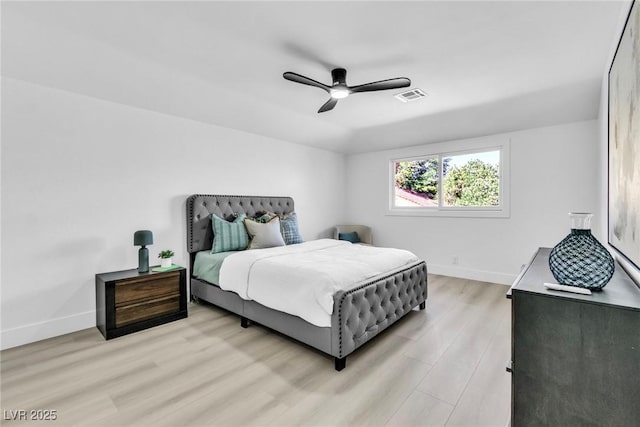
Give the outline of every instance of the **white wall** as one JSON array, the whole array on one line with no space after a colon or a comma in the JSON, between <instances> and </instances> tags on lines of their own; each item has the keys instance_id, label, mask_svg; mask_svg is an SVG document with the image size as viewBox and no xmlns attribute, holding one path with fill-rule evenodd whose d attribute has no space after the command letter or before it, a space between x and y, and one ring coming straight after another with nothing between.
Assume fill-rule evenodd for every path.
<instances>
[{"instance_id":1,"label":"white wall","mask_svg":"<svg viewBox=\"0 0 640 427\"><path fill-rule=\"evenodd\" d=\"M96 273L137 267L137 247L132 246L133 232L139 229L151 229L154 234L154 245L150 247L150 258L154 260L161 249L174 249L177 263L187 266L185 215L185 199L192 193L267 195L288 195L295 199L303 239L312 239L330 235L330 227L344 219L344 157L338 154L113 103L3 77L2 82L2 237L1 310L2 349L77 330L95 326L95 300L94 277Z\"/></svg>"},{"instance_id":2,"label":"white wall","mask_svg":"<svg viewBox=\"0 0 640 427\"><path fill-rule=\"evenodd\" d=\"M386 215L388 203L389 159L407 157L423 154L431 146L424 146L351 155L347 157L347 218L349 222L367 224L373 227L374 243L379 246L391 246L409 249L428 262L429 272L507 284L511 284L523 264L527 263L537 248L541 246L552 247L570 232L567 213L573 211L598 212L598 129L596 120L542 128L492 136L498 139L506 137L511 139L511 218L470 218L406 217ZM453 264L453 257L458 257L458 265Z\"/></svg>"},{"instance_id":3,"label":"white wall","mask_svg":"<svg viewBox=\"0 0 640 427\"><path fill-rule=\"evenodd\" d=\"M617 35L611 47L609 59L603 72L601 91L601 98L598 121L599 125L599 162L598 166L599 176L599 213L601 233L597 237L603 244L608 242L608 143L608 74L616 48L623 30L631 5L630 1L628 7L622 11L619 21ZM624 258L619 255L615 249L607 245L615 258L629 274L639 287L640 285L640 270L636 268Z\"/></svg>"}]
</instances>

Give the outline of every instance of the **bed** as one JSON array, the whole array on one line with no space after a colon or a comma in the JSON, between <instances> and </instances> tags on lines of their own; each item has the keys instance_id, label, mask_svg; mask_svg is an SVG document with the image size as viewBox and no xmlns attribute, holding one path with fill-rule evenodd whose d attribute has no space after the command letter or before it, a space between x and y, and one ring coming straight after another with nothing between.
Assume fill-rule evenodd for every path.
<instances>
[{"instance_id":1,"label":"bed","mask_svg":"<svg viewBox=\"0 0 640 427\"><path fill-rule=\"evenodd\" d=\"M317 349L333 357L337 372L345 368L347 356L417 307L421 310L425 310L427 295L427 267L424 261L418 260L355 283L333 293L333 308L327 326L318 326L298 316L268 307L250 299L243 299L235 292L223 289L217 284L193 276L196 255L211 250L213 238L212 214L224 218L245 214L251 218L262 212L267 211L283 216L295 213L293 199L289 197L238 196L197 194L189 197L186 202L187 220L187 248L190 255L190 287L192 300L198 302L202 300L237 314L240 318L242 327L246 328L252 322L272 329ZM310 245L332 245L326 241Z\"/></svg>"}]
</instances>

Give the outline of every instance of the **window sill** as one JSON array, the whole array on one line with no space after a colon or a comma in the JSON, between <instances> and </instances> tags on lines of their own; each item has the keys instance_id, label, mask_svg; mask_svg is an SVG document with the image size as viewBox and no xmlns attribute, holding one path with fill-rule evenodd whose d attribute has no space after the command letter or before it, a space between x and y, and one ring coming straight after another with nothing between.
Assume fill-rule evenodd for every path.
<instances>
[{"instance_id":1,"label":"window sill","mask_svg":"<svg viewBox=\"0 0 640 427\"><path fill-rule=\"evenodd\" d=\"M388 209L386 215L391 216L408 216L412 217L416 216L433 217L455 217L478 218L509 218L510 214L508 209L455 209L429 209L419 208L415 209L411 208L405 209L395 208L393 209Z\"/></svg>"}]
</instances>

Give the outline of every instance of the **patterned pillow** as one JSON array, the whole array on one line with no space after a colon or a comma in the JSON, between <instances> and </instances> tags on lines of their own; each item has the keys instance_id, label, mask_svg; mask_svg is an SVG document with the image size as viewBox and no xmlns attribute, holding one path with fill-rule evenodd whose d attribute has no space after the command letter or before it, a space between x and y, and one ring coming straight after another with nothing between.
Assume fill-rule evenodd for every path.
<instances>
[{"instance_id":1,"label":"patterned pillow","mask_svg":"<svg viewBox=\"0 0 640 427\"><path fill-rule=\"evenodd\" d=\"M286 246L280 231L280 219L276 216L266 223L260 223L248 218L244 218L244 224L251 239L249 244L248 249L257 249L281 246Z\"/></svg>"},{"instance_id":2,"label":"patterned pillow","mask_svg":"<svg viewBox=\"0 0 640 427\"><path fill-rule=\"evenodd\" d=\"M246 216L245 214L241 214L232 222L227 221L213 214L212 215L212 223L214 236L211 253L215 253L246 249L249 243L249 238L243 222Z\"/></svg>"},{"instance_id":3,"label":"patterned pillow","mask_svg":"<svg viewBox=\"0 0 640 427\"><path fill-rule=\"evenodd\" d=\"M257 213L255 218L252 218L253 221L261 223L266 223L268 222L278 215L272 212L268 211L263 211Z\"/></svg>"},{"instance_id":4,"label":"patterned pillow","mask_svg":"<svg viewBox=\"0 0 640 427\"><path fill-rule=\"evenodd\" d=\"M300 235L298 227L297 214L293 212L281 220L281 232L285 242L288 245L294 244L303 243L303 240Z\"/></svg>"}]
</instances>

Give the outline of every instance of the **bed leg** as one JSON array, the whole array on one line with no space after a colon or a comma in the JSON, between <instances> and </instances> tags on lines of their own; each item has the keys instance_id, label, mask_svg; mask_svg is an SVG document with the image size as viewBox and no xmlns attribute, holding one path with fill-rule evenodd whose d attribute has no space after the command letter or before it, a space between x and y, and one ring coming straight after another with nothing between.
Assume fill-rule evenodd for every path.
<instances>
[{"instance_id":1,"label":"bed leg","mask_svg":"<svg viewBox=\"0 0 640 427\"><path fill-rule=\"evenodd\" d=\"M341 358L335 357L335 369L336 371L340 371L344 369L346 366L346 357Z\"/></svg>"},{"instance_id":2,"label":"bed leg","mask_svg":"<svg viewBox=\"0 0 640 427\"><path fill-rule=\"evenodd\" d=\"M241 327L244 328L248 328L249 324L249 320L246 318L241 316Z\"/></svg>"},{"instance_id":3,"label":"bed leg","mask_svg":"<svg viewBox=\"0 0 640 427\"><path fill-rule=\"evenodd\" d=\"M425 310L426 306L426 301L424 301L419 305L419 309L421 310Z\"/></svg>"}]
</instances>

